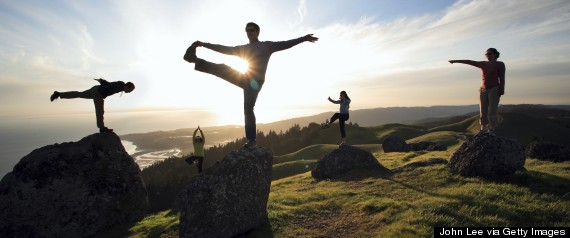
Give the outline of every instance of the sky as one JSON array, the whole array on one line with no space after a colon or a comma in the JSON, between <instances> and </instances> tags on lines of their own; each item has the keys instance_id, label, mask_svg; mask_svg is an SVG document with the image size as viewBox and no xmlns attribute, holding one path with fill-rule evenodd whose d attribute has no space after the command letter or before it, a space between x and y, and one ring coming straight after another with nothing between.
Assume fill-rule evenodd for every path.
<instances>
[{"instance_id":1,"label":"sky","mask_svg":"<svg viewBox=\"0 0 570 238\"><path fill-rule=\"evenodd\" d=\"M570 104L570 3L566 0L479 0L473 1L431 0L374 0L344 1L310 0L290 1L268 0L214 0L208 1L186 0L153 1L149 0L94 1L78 0L0 0L0 119L33 118L43 116L89 113L94 114L93 103L84 99L48 101L53 91L83 91L97 84L92 78L104 78L110 81L132 81L137 87L132 93L107 97L105 107L107 113L158 111L166 113L178 110L214 113L212 124L243 124L243 97L240 89L214 76L195 71L182 57L190 44L196 40L230 46L249 43L244 30L246 22L256 22L261 28L259 39L263 41L290 40L310 33L320 39L315 43L306 42L284 51L273 53L264 84L255 108L258 122L265 122L338 110L338 106L327 101L327 97L337 98L340 91L345 90L352 100L351 110L385 107L477 104L481 74L479 69L466 65L447 63L453 59L485 60L484 51L492 46L501 52L500 60L506 63L506 93L501 99L501 104ZM220 54L203 48L198 48L197 57L238 68L245 64L239 58Z\"/></svg>"}]
</instances>

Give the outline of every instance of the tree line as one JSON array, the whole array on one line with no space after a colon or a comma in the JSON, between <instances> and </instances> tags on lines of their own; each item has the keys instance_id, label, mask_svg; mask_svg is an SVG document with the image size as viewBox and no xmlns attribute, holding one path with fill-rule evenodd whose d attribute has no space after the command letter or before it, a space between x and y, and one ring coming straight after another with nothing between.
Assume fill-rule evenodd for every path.
<instances>
[{"instance_id":1,"label":"tree line","mask_svg":"<svg viewBox=\"0 0 570 238\"><path fill-rule=\"evenodd\" d=\"M171 209L176 209L178 193L188 184L191 178L197 174L197 170L195 166L191 166L186 163L185 158L190 155L185 155L181 157L171 157L156 163L142 170L142 176L146 186L148 194L150 206L149 211L150 213ZM284 132L276 132L271 130L266 134L260 131L257 132L257 146L270 148L274 155L281 155L293 152L314 144L323 143L337 143L338 138L331 136L327 136L327 133L338 134L338 126L323 131L320 124L312 123L304 127L296 124ZM245 136L227 143L213 146L205 149L205 157L203 165L204 169L206 169L225 157L229 152L239 149L247 142ZM350 123L346 125L347 130L353 130L359 128L359 125L355 123Z\"/></svg>"}]
</instances>

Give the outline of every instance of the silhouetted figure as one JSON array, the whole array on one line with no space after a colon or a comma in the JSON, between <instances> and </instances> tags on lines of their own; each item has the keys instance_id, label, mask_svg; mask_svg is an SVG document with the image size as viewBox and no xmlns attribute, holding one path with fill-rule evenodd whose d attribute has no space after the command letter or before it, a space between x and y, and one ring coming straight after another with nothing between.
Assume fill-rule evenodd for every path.
<instances>
[{"instance_id":1,"label":"silhouetted figure","mask_svg":"<svg viewBox=\"0 0 570 238\"><path fill-rule=\"evenodd\" d=\"M498 123L497 115L500 98L505 93L505 74L506 68L504 63L496 60L499 58L500 54L495 48L488 48L485 54L487 61L457 60L450 60L450 64L459 63L471 65L480 68L482 72L482 83L479 90L480 94L480 131L485 132L494 133Z\"/></svg>"},{"instance_id":2,"label":"silhouetted figure","mask_svg":"<svg viewBox=\"0 0 570 238\"><path fill-rule=\"evenodd\" d=\"M185 161L191 165L196 161L197 161L198 174L202 172L202 168L204 157L204 150L205 138L203 133L199 126L198 127L194 132L193 135L193 144L194 152L192 156L188 157ZM200 135L196 136L198 131L200 132Z\"/></svg>"},{"instance_id":3,"label":"silhouetted figure","mask_svg":"<svg viewBox=\"0 0 570 238\"><path fill-rule=\"evenodd\" d=\"M135 85L131 82L125 83L121 81L111 82L107 82L106 80L99 78L101 79L93 79L100 83L100 85L94 86L90 89L81 92L77 91L62 92L54 91L50 98L52 102L58 98L67 99L80 98L89 99L93 99L96 115L97 126L100 130L100 132L111 132L114 130L105 127L103 113L104 115L104 99L108 96L121 92L131 93L135 89Z\"/></svg>"},{"instance_id":4,"label":"silhouetted figure","mask_svg":"<svg viewBox=\"0 0 570 238\"><path fill-rule=\"evenodd\" d=\"M330 119L330 121L327 119L325 123L323 125L324 128L329 128L332 123L338 119L339 120L339 124L341 136L341 141L340 146L346 145L345 136L346 138L345 127L345 123L349 118L349 109L351 100L350 99L345 91L341 91L340 93L339 100L332 100L329 96L328 99L329 101L336 104L340 104L340 108L339 113L335 113Z\"/></svg>"},{"instance_id":5,"label":"silhouetted figure","mask_svg":"<svg viewBox=\"0 0 570 238\"><path fill-rule=\"evenodd\" d=\"M249 44L230 47L226 46L196 41L188 48L183 59L190 63L195 63L195 70L214 75L223 79L243 89L244 93L244 106L245 128L246 137L248 141L244 146L248 148L252 148L256 146L256 121L254 112L254 108L259 92L264 84L266 71L270 57L272 53L290 48L305 41L314 42L319 40L311 34L292 40L276 42L266 41L261 42L258 38L260 31L260 27L252 21L246 24L245 30L249 40ZM249 65L248 72L242 73L224 64L216 64L196 57L196 47L203 47L220 53L237 56L247 61Z\"/></svg>"}]
</instances>

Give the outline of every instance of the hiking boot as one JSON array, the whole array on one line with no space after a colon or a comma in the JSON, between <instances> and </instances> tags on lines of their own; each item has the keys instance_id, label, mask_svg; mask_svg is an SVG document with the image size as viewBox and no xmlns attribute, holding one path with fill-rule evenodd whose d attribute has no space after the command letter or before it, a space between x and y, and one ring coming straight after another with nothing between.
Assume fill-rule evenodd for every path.
<instances>
[{"instance_id":1,"label":"hiking boot","mask_svg":"<svg viewBox=\"0 0 570 238\"><path fill-rule=\"evenodd\" d=\"M187 50L184 56L184 60L185 60L190 63L195 63L195 62L197 58L196 53L197 44L195 41Z\"/></svg>"},{"instance_id":2,"label":"hiking boot","mask_svg":"<svg viewBox=\"0 0 570 238\"><path fill-rule=\"evenodd\" d=\"M244 148L251 149L256 147L256 141L254 140L248 140L248 141L245 145L244 143Z\"/></svg>"},{"instance_id":3,"label":"hiking boot","mask_svg":"<svg viewBox=\"0 0 570 238\"><path fill-rule=\"evenodd\" d=\"M100 133L108 133L113 132L113 129L112 129L106 127L102 127L104 128L100 128Z\"/></svg>"},{"instance_id":4,"label":"hiking boot","mask_svg":"<svg viewBox=\"0 0 570 238\"><path fill-rule=\"evenodd\" d=\"M56 91L54 91L54 92L50 97L50 101L52 101L52 102L56 99L60 97L60 93Z\"/></svg>"}]
</instances>

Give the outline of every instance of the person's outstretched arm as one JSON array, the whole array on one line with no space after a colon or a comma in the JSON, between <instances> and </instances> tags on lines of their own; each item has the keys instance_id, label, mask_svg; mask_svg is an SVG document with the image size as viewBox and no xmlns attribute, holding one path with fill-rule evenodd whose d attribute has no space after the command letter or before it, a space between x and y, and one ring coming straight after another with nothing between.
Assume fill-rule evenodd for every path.
<instances>
[{"instance_id":1,"label":"person's outstretched arm","mask_svg":"<svg viewBox=\"0 0 570 238\"><path fill-rule=\"evenodd\" d=\"M449 63L453 64L455 63L459 63L471 65L477 67L481 68L481 63L477 61L467 60L449 60Z\"/></svg>"},{"instance_id":2,"label":"person's outstretched arm","mask_svg":"<svg viewBox=\"0 0 570 238\"><path fill-rule=\"evenodd\" d=\"M239 53L239 48L242 46L236 46L232 47L216 44L209 43L198 41L196 41L197 46L200 47L204 47L211 50L224 54L237 56Z\"/></svg>"},{"instance_id":3,"label":"person's outstretched arm","mask_svg":"<svg viewBox=\"0 0 570 238\"><path fill-rule=\"evenodd\" d=\"M340 104L341 102L341 100L336 101L331 99L329 95L328 99L329 101L335 104Z\"/></svg>"},{"instance_id":4,"label":"person's outstretched arm","mask_svg":"<svg viewBox=\"0 0 570 238\"><path fill-rule=\"evenodd\" d=\"M313 36L313 34L309 34L299 38L286 41L273 42L272 47L272 51L274 52L283 50L288 49L299 44L304 42L307 41L314 43L314 42L318 41L318 38Z\"/></svg>"}]
</instances>

